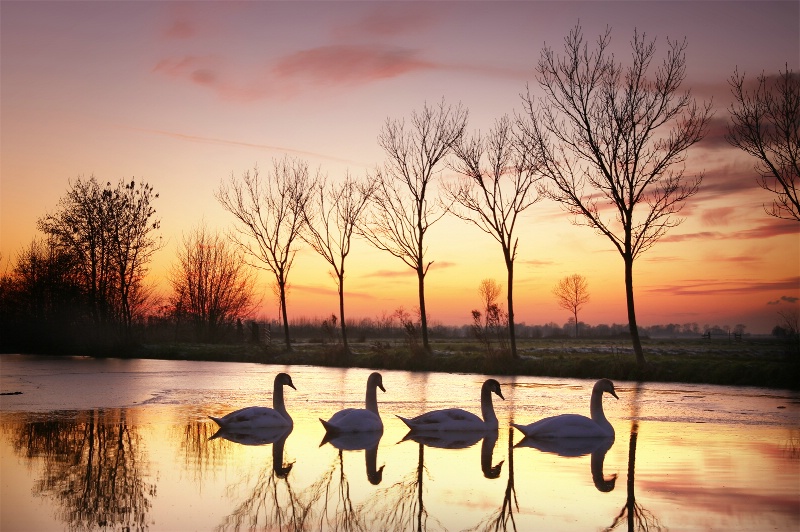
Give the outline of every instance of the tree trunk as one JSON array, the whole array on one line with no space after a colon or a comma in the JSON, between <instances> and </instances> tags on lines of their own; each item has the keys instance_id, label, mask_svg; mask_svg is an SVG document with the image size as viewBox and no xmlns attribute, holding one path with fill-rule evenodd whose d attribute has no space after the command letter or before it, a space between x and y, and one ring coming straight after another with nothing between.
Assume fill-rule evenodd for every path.
<instances>
[{"instance_id":1,"label":"tree trunk","mask_svg":"<svg viewBox=\"0 0 800 532\"><path fill-rule=\"evenodd\" d=\"M291 340L290 338L286 304L285 281L281 279L279 282L279 287L280 301L284 331L285 339L285 343L287 351L291 351Z\"/></svg>"},{"instance_id":2,"label":"tree trunk","mask_svg":"<svg viewBox=\"0 0 800 532\"><path fill-rule=\"evenodd\" d=\"M517 351L515 329L513 303L513 261L507 255L506 259L507 273L507 294L508 316L508 326L511 354L513 358L519 358Z\"/></svg>"},{"instance_id":3,"label":"tree trunk","mask_svg":"<svg viewBox=\"0 0 800 532\"><path fill-rule=\"evenodd\" d=\"M418 276L419 296L420 319L422 334L423 348L426 353L430 352L427 323L427 316L425 304L424 277L425 277L425 272L421 267L417 269Z\"/></svg>"},{"instance_id":4,"label":"tree trunk","mask_svg":"<svg viewBox=\"0 0 800 532\"><path fill-rule=\"evenodd\" d=\"M576 334L575 335L576 340L578 337L578 318L577 309L574 310L575 330Z\"/></svg>"},{"instance_id":5,"label":"tree trunk","mask_svg":"<svg viewBox=\"0 0 800 532\"><path fill-rule=\"evenodd\" d=\"M338 291L339 295L340 326L341 330L344 353L349 353L349 349L346 330L345 319L344 303L343 286L344 278L343 274L338 276L338 283L339 287Z\"/></svg>"},{"instance_id":6,"label":"tree trunk","mask_svg":"<svg viewBox=\"0 0 800 532\"><path fill-rule=\"evenodd\" d=\"M637 363L641 366L646 363L642 348L637 325L635 313L633 286L633 259L629 253L623 257L625 265L625 282L629 327Z\"/></svg>"}]
</instances>

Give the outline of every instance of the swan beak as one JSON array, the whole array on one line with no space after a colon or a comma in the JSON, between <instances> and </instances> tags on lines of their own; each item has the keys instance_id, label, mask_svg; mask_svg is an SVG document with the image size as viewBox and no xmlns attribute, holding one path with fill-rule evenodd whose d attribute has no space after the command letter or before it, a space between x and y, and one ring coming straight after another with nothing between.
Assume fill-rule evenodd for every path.
<instances>
[{"instance_id":1,"label":"swan beak","mask_svg":"<svg viewBox=\"0 0 800 532\"><path fill-rule=\"evenodd\" d=\"M296 387L292 384L294 383L292 383L290 382L286 384L293 389L297 390L296 389Z\"/></svg>"},{"instance_id":2,"label":"swan beak","mask_svg":"<svg viewBox=\"0 0 800 532\"><path fill-rule=\"evenodd\" d=\"M498 389L497 391L496 389L496 394L502 399L504 400L504 397L500 389Z\"/></svg>"},{"instance_id":3,"label":"swan beak","mask_svg":"<svg viewBox=\"0 0 800 532\"><path fill-rule=\"evenodd\" d=\"M609 392L615 399L619 399L619 398L615 392L614 390L610 390Z\"/></svg>"},{"instance_id":4,"label":"swan beak","mask_svg":"<svg viewBox=\"0 0 800 532\"><path fill-rule=\"evenodd\" d=\"M382 384L381 382L379 385L378 383L378 386L381 390L382 391L385 393L386 391L383 385Z\"/></svg>"}]
</instances>

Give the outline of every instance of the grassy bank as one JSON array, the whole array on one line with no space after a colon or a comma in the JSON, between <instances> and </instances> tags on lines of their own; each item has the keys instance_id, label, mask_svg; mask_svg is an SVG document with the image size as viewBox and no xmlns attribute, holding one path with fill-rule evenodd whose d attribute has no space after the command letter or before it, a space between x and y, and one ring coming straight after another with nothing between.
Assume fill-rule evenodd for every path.
<instances>
[{"instance_id":1,"label":"grassy bank","mask_svg":"<svg viewBox=\"0 0 800 532\"><path fill-rule=\"evenodd\" d=\"M613 379L757 386L800 390L800 357L797 346L771 338L746 338L740 341L687 339L645 339L643 345L648 362L645 367L637 366L630 344L624 341L559 339L521 340L517 344L521 358L516 360L498 354L488 355L485 346L470 340L444 340L432 342L432 353L428 355L415 354L407 344L400 342L376 342L353 344L350 355L344 355L338 345L314 343L295 343L292 351L287 352L280 346L184 344L162 344L141 346L131 352L129 356L147 358L247 362L293 365L342 366L400 370L542 376L570 378L594 378L607 377Z\"/></svg>"}]
</instances>

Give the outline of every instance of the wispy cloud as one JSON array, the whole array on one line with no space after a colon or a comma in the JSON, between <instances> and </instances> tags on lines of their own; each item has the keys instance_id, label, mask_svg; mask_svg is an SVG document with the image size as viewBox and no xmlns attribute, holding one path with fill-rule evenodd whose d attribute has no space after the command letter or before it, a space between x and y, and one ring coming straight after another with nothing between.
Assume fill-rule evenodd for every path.
<instances>
[{"instance_id":1,"label":"wispy cloud","mask_svg":"<svg viewBox=\"0 0 800 532\"><path fill-rule=\"evenodd\" d=\"M291 287L292 291L324 296L328 296L334 299L338 299L338 293L336 289L312 285L299 285L293 284ZM345 290L345 294L347 298L371 300L376 299L373 294L361 292Z\"/></svg>"},{"instance_id":2,"label":"wispy cloud","mask_svg":"<svg viewBox=\"0 0 800 532\"><path fill-rule=\"evenodd\" d=\"M705 231L672 235L668 235L662 238L660 242L680 242L702 240L716 240L733 239L737 240L756 239L764 239L784 235L798 235L797 223L789 221L779 220L773 218L769 218L765 215L765 219L761 224L753 228L737 231L728 232L716 231Z\"/></svg>"},{"instance_id":3,"label":"wispy cloud","mask_svg":"<svg viewBox=\"0 0 800 532\"><path fill-rule=\"evenodd\" d=\"M418 51L398 47L366 45L329 45L296 52L280 59L272 70L278 78L295 80L301 78L320 85L348 85L365 83L395 77L415 71L432 69L435 65L421 58Z\"/></svg>"},{"instance_id":4,"label":"wispy cloud","mask_svg":"<svg viewBox=\"0 0 800 532\"><path fill-rule=\"evenodd\" d=\"M781 296L779 299L772 301L767 302L768 305L777 305L783 302L791 304L797 303L800 299L800 298L792 296Z\"/></svg>"},{"instance_id":5,"label":"wispy cloud","mask_svg":"<svg viewBox=\"0 0 800 532\"><path fill-rule=\"evenodd\" d=\"M435 25L443 16L441 12L429 4L421 3L394 5L390 3L382 4L351 23L339 25L333 29L332 34L335 39L348 40L365 36L373 38L383 38L416 33L427 29Z\"/></svg>"},{"instance_id":6,"label":"wispy cloud","mask_svg":"<svg viewBox=\"0 0 800 532\"><path fill-rule=\"evenodd\" d=\"M797 290L800 285L800 276L772 281L763 281L746 279L734 280L698 279L686 280L676 284L658 286L644 289L645 292L653 294L668 294L676 296L710 296L747 294L780 290Z\"/></svg>"},{"instance_id":7,"label":"wispy cloud","mask_svg":"<svg viewBox=\"0 0 800 532\"><path fill-rule=\"evenodd\" d=\"M272 151L278 154L293 154L317 158L350 164L366 166L366 163L341 158L321 153L304 150L300 150L283 146L257 143L235 140L201 136L161 130L140 128L128 128L137 131L160 135L183 141L212 144L228 146L254 148L254 149Z\"/></svg>"}]
</instances>

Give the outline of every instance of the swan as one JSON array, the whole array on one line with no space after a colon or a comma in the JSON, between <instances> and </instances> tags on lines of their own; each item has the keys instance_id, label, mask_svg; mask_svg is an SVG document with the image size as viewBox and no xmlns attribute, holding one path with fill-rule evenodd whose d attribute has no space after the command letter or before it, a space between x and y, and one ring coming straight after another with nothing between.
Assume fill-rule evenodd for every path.
<instances>
[{"instance_id":1,"label":"swan","mask_svg":"<svg viewBox=\"0 0 800 532\"><path fill-rule=\"evenodd\" d=\"M494 379L488 379L483 384L481 390L481 408L483 419L474 414L458 408L452 408L432 411L410 419L398 416L413 432L460 431L474 431L497 430L498 426L498 421L493 408L491 393L497 394L500 398L504 400L499 382Z\"/></svg>"},{"instance_id":2,"label":"swan","mask_svg":"<svg viewBox=\"0 0 800 532\"><path fill-rule=\"evenodd\" d=\"M213 420L223 429L230 432L245 432L256 429L278 427L293 427L293 422L285 407L283 391L283 385L296 389L290 376L285 373L278 373L274 379L273 402L273 408L254 406L243 408L230 413L220 418L208 416Z\"/></svg>"},{"instance_id":3,"label":"swan","mask_svg":"<svg viewBox=\"0 0 800 532\"><path fill-rule=\"evenodd\" d=\"M602 406L602 398L604 393L609 393L618 400L613 383L608 379L599 379L593 387L590 404L591 419L577 414L564 414L546 418L527 425L511 424L524 434L526 438L539 439L570 438L614 438L614 428L605 417Z\"/></svg>"},{"instance_id":4,"label":"swan","mask_svg":"<svg viewBox=\"0 0 800 532\"><path fill-rule=\"evenodd\" d=\"M382 377L380 373L374 372L368 377L366 389L365 409L348 408L338 411L327 421L319 418L327 433L332 436L343 433L383 431L383 424L378 411L376 392L376 388L380 388L384 392L386 391L382 383Z\"/></svg>"}]
</instances>

